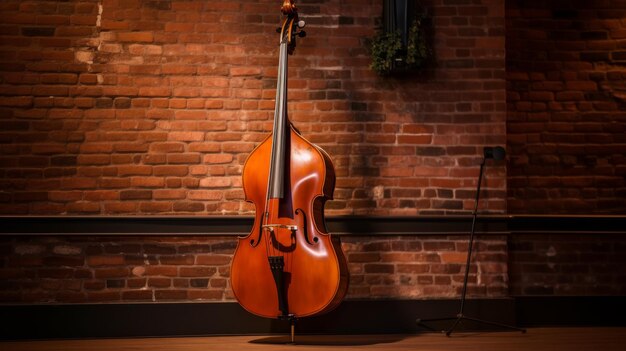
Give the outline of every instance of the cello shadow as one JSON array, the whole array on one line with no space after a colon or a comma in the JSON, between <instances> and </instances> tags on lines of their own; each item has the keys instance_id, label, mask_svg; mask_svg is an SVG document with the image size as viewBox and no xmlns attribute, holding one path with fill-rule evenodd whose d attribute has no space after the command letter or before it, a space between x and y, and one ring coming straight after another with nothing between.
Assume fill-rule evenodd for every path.
<instances>
[{"instance_id":1,"label":"cello shadow","mask_svg":"<svg viewBox=\"0 0 626 351\"><path fill-rule=\"evenodd\" d=\"M294 345L330 346L356 346L380 344L393 343L405 339L406 335L400 335L389 334L385 335L296 335ZM274 336L266 337L249 341L249 343L256 344L277 345L292 344L289 335L284 335L282 336Z\"/></svg>"}]
</instances>

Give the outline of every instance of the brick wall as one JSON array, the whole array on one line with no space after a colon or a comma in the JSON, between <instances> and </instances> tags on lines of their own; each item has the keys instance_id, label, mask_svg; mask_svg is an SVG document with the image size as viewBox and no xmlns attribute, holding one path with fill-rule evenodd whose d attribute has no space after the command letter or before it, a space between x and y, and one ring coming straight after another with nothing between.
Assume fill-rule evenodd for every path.
<instances>
[{"instance_id":1,"label":"brick wall","mask_svg":"<svg viewBox=\"0 0 626 351\"><path fill-rule=\"evenodd\" d=\"M348 237L343 240L351 277L348 298L440 298L444 297L457 298L461 293L467 249L467 236L437 236L419 235L421 236L381 237ZM471 297L500 297L508 295L507 248L506 237L496 236L488 236L474 244L475 258L470 267L467 295Z\"/></svg>"},{"instance_id":2,"label":"brick wall","mask_svg":"<svg viewBox=\"0 0 626 351\"><path fill-rule=\"evenodd\" d=\"M624 214L626 210L626 99L624 84L626 77L626 2L618 1L507 1L507 136L509 154L508 179L508 213L605 213Z\"/></svg>"},{"instance_id":3,"label":"brick wall","mask_svg":"<svg viewBox=\"0 0 626 351\"><path fill-rule=\"evenodd\" d=\"M235 237L121 236L114 237L63 236L4 236L0 240L0 303L158 302L179 301L234 301L228 280L230 263L236 243ZM468 297L538 296L619 296L626 293L626 239L621 233L603 234L589 232L574 234L517 234L509 237L492 235L478 237L470 270ZM349 263L350 287L346 299L380 298L385 299L453 298L460 296L468 237L439 235L367 236L343 236L343 248Z\"/></svg>"},{"instance_id":4,"label":"brick wall","mask_svg":"<svg viewBox=\"0 0 626 351\"><path fill-rule=\"evenodd\" d=\"M624 212L624 191L623 2L555 2L553 9L534 1L507 1L507 78L504 59L504 5L502 1L423 0L432 15L435 65L413 78L381 78L369 72L364 38L373 34L380 1L332 1L299 3L308 31L290 61L290 117L306 137L324 147L334 160L338 177L335 199L328 204L328 214L447 214L470 210L482 146L507 143L509 165L489 164L481 210L504 213L555 213ZM280 20L277 1L230 2L146 0L76 1L2 1L0 11L0 214L17 215L250 214L252 207L242 204L241 167L249 151L270 131L276 72L276 27ZM77 302L231 300L226 272L234 244L233 238L143 237L2 237L1 294L3 302ZM344 244L352 274L349 298L374 297L402 298L458 296L460 286L466 238L416 235L399 237L345 237ZM479 243L479 264L472 266L471 296L505 296L508 290L507 261L511 268L511 291L515 294L584 294L601 292L608 276L592 279L599 270L618 268L612 263L586 268L585 260L599 260L602 252L618 262L623 245L614 241L609 251L580 251L586 239L513 240L509 263L506 238L492 237ZM615 284L609 293L622 294L624 289ZM555 280L571 278L573 282L557 285ZM618 269L614 283L624 277Z\"/></svg>"},{"instance_id":5,"label":"brick wall","mask_svg":"<svg viewBox=\"0 0 626 351\"><path fill-rule=\"evenodd\" d=\"M271 128L277 68L277 35L274 30L280 24L279 1L76 0L72 1L3 1L0 5L0 124L0 214L88 215L107 214L249 214L253 207L242 203L241 170L246 156ZM470 1L446 0L423 2L432 13L435 66L412 78L379 78L370 71L365 37L372 36L382 11L379 0L347 1L304 1L298 5L303 18L308 21L308 37L301 40L290 62L289 116L306 137L325 148L334 160L338 177L334 201L327 205L330 214L380 214L452 213L469 210L483 145L505 143L504 4L497 0ZM505 211L505 170L502 164L491 168L483 208L496 212Z\"/></svg>"},{"instance_id":6,"label":"brick wall","mask_svg":"<svg viewBox=\"0 0 626 351\"><path fill-rule=\"evenodd\" d=\"M509 243L509 265L510 293L517 296L542 295L573 296L601 296L605 295L622 296L626 293L626 237L622 234L581 233L577 235L547 234L520 235L512 237Z\"/></svg>"},{"instance_id":7,"label":"brick wall","mask_svg":"<svg viewBox=\"0 0 626 351\"><path fill-rule=\"evenodd\" d=\"M0 240L0 303L63 303L209 301L234 301L228 278L230 274L230 264L236 243L235 237L56 237L4 237ZM467 241L465 237L440 236L346 237L343 245L349 264L350 276L350 288L346 298L387 298L398 299L460 296ZM506 296L508 288L507 269L506 238L493 236L475 246L479 263L472 264L468 292L469 296Z\"/></svg>"}]
</instances>

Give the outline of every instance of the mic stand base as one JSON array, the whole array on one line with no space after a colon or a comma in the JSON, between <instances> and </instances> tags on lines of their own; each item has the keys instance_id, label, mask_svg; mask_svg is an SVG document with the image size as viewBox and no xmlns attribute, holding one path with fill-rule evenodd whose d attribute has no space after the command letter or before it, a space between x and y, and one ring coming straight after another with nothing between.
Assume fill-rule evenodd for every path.
<instances>
[{"instance_id":1,"label":"mic stand base","mask_svg":"<svg viewBox=\"0 0 626 351\"><path fill-rule=\"evenodd\" d=\"M497 322L489 321L472 317L467 316L459 312L456 317L441 318L427 319L417 319L416 323L432 331L437 331L437 330L426 325L425 322L449 321L454 320L454 322L450 328L446 330L442 330L440 331L449 337L456 328L461 322L462 320L466 320L474 322L510 330L520 331L522 333L526 333L526 329L513 326Z\"/></svg>"}]
</instances>

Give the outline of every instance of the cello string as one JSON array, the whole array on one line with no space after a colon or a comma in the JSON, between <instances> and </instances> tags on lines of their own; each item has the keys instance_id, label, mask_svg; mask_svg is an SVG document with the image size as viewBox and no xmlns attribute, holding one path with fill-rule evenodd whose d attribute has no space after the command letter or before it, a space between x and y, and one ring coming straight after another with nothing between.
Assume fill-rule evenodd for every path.
<instances>
[{"instance_id":1,"label":"cello string","mask_svg":"<svg viewBox=\"0 0 626 351\"><path fill-rule=\"evenodd\" d=\"M288 48L287 48L291 41L291 36L294 19L292 17L289 21L285 35L282 39L281 46L281 61L283 61L281 69L281 83L282 81L281 93L282 97L281 102L282 107L281 110L282 113L281 120L284 125L283 127L284 133L290 133L290 129L287 117L287 113L288 78L287 80L288 72ZM291 174L291 172L286 172L286 167L291 167L291 158L289 153L283 159L284 164L283 167L283 177L287 174ZM288 183L291 189L291 179L283 179L283 184ZM283 260L285 260L285 251L279 249L279 253L283 256ZM286 153L287 148L283 147L282 151ZM284 137L283 140L291 140ZM291 232L290 228L285 230ZM288 200L292 201L294 200L290 199ZM279 246L280 242L278 242Z\"/></svg>"}]
</instances>

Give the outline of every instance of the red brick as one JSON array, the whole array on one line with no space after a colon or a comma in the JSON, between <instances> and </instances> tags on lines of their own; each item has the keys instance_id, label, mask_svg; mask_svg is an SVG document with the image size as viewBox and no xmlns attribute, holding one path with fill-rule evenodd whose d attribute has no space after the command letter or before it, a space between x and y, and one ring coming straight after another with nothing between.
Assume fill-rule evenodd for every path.
<instances>
[{"instance_id":1,"label":"red brick","mask_svg":"<svg viewBox=\"0 0 626 351\"><path fill-rule=\"evenodd\" d=\"M156 176L183 176L187 175L189 171L187 166L176 166L165 165L161 166L157 166L153 167L153 174Z\"/></svg>"},{"instance_id":2,"label":"red brick","mask_svg":"<svg viewBox=\"0 0 626 351\"><path fill-rule=\"evenodd\" d=\"M143 213L170 213L172 212L173 204L168 202L141 202L139 205L139 211Z\"/></svg>"},{"instance_id":3,"label":"red brick","mask_svg":"<svg viewBox=\"0 0 626 351\"><path fill-rule=\"evenodd\" d=\"M207 119L208 112L204 110L179 110L175 112L175 118L181 120L202 120Z\"/></svg>"},{"instance_id":4,"label":"red brick","mask_svg":"<svg viewBox=\"0 0 626 351\"><path fill-rule=\"evenodd\" d=\"M33 97L27 96L29 97L23 96L21 97L0 97L0 106L9 107L28 107L32 106L33 102Z\"/></svg>"},{"instance_id":5,"label":"red brick","mask_svg":"<svg viewBox=\"0 0 626 351\"><path fill-rule=\"evenodd\" d=\"M203 161L205 163L214 164L218 164L231 163L233 159L233 155L231 154L209 154L204 156Z\"/></svg>"},{"instance_id":6,"label":"red brick","mask_svg":"<svg viewBox=\"0 0 626 351\"><path fill-rule=\"evenodd\" d=\"M167 156L167 162L170 164L188 164L186 165L200 163L200 155L198 154L172 154Z\"/></svg>"},{"instance_id":7,"label":"red brick","mask_svg":"<svg viewBox=\"0 0 626 351\"><path fill-rule=\"evenodd\" d=\"M104 213L133 213L137 211L138 207L136 203L129 202L123 203L111 202L113 203L105 203L104 206Z\"/></svg>"},{"instance_id":8,"label":"red brick","mask_svg":"<svg viewBox=\"0 0 626 351\"><path fill-rule=\"evenodd\" d=\"M150 190L122 190L120 193L120 199L123 200L140 200L151 199L152 197L152 191Z\"/></svg>"},{"instance_id":9,"label":"red brick","mask_svg":"<svg viewBox=\"0 0 626 351\"><path fill-rule=\"evenodd\" d=\"M178 269L177 267L169 266L146 266L145 269L145 275L150 276L159 276L174 277L178 276Z\"/></svg>"},{"instance_id":10,"label":"red brick","mask_svg":"<svg viewBox=\"0 0 626 351\"><path fill-rule=\"evenodd\" d=\"M156 290L155 293L155 298L158 300L183 300L187 299L187 291L185 290Z\"/></svg>"},{"instance_id":11,"label":"red brick","mask_svg":"<svg viewBox=\"0 0 626 351\"><path fill-rule=\"evenodd\" d=\"M89 201L94 201L94 202L106 200L119 200L119 193L116 191L99 190L97 191L86 191L84 194L84 200Z\"/></svg>"},{"instance_id":12,"label":"red brick","mask_svg":"<svg viewBox=\"0 0 626 351\"><path fill-rule=\"evenodd\" d=\"M215 266L226 265L230 264L232 259L230 255L222 255L210 254L208 255L198 255L196 258L196 264L199 265Z\"/></svg>"},{"instance_id":13,"label":"red brick","mask_svg":"<svg viewBox=\"0 0 626 351\"><path fill-rule=\"evenodd\" d=\"M440 255L442 264L443 263L465 263L467 259L467 254L463 252L441 252Z\"/></svg>"},{"instance_id":14,"label":"red brick","mask_svg":"<svg viewBox=\"0 0 626 351\"><path fill-rule=\"evenodd\" d=\"M173 205L173 210L176 212L199 212L204 211L205 207L204 204L196 202L175 202Z\"/></svg>"},{"instance_id":15,"label":"red brick","mask_svg":"<svg viewBox=\"0 0 626 351\"><path fill-rule=\"evenodd\" d=\"M148 166L132 165L133 166L128 165L130 166L119 166L117 167L118 173L119 176L140 175L150 175L152 172L152 167Z\"/></svg>"},{"instance_id":16,"label":"red brick","mask_svg":"<svg viewBox=\"0 0 626 351\"><path fill-rule=\"evenodd\" d=\"M153 191L153 196L155 200L172 199L182 199L186 198L187 194L188 193L184 190L174 190L158 189Z\"/></svg>"},{"instance_id":17,"label":"red brick","mask_svg":"<svg viewBox=\"0 0 626 351\"><path fill-rule=\"evenodd\" d=\"M222 192L218 190L192 190L188 191L188 198L192 200L221 200L223 196Z\"/></svg>"},{"instance_id":18,"label":"red brick","mask_svg":"<svg viewBox=\"0 0 626 351\"><path fill-rule=\"evenodd\" d=\"M127 277L129 276L129 272L128 268L124 267L117 267L113 268L98 268L94 269L94 277L99 279L106 278L122 278Z\"/></svg>"},{"instance_id":19,"label":"red brick","mask_svg":"<svg viewBox=\"0 0 626 351\"><path fill-rule=\"evenodd\" d=\"M124 265L125 263L124 257L120 255L116 255L112 256L91 256L87 258L87 264L90 266L115 266Z\"/></svg>"},{"instance_id":20,"label":"red brick","mask_svg":"<svg viewBox=\"0 0 626 351\"><path fill-rule=\"evenodd\" d=\"M151 32L116 32L116 39L121 42L152 42L154 39L154 34Z\"/></svg>"},{"instance_id":21,"label":"red brick","mask_svg":"<svg viewBox=\"0 0 626 351\"><path fill-rule=\"evenodd\" d=\"M212 267L201 267L198 266L194 267L180 267L180 276L183 277L209 277L215 274L216 272L216 268Z\"/></svg>"},{"instance_id":22,"label":"red brick","mask_svg":"<svg viewBox=\"0 0 626 351\"><path fill-rule=\"evenodd\" d=\"M172 284L172 279L166 278L150 278L147 280L147 284L149 287L158 288L167 288L171 286Z\"/></svg>"},{"instance_id":23,"label":"red brick","mask_svg":"<svg viewBox=\"0 0 626 351\"><path fill-rule=\"evenodd\" d=\"M222 289L218 290L189 290L188 293L188 298L192 300L222 300L224 294Z\"/></svg>"},{"instance_id":24,"label":"red brick","mask_svg":"<svg viewBox=\"0 0 626 351\"><path fill-rule=\"evenodd\" d=\"M159 257L159 261L161 264L168 265L193 265L195 260L195 257L191 255L180 255L170 256L162 255Z\"/></svg>"},{"instance_id":25,"label":"red brick","mask_svg":"<svg viewBox=\"0 0 626 351\"><path fill-rule=\"evenodd\" d=\"M169 141L170 140L177 141L200 141L204 140L205 133L203 132L170 132L168 136Z\"/></svg>"},{"instance_id":26,"label":"red brick","mask_svg":"<svg viewBox=\"0 0 626 351\"><path fill-rule=\"evenodd\" d=\"M170 88L166 87L141 87L140 89L139 87L138 95L145 97L165 97L170 96L171 93Z\"/></svg>"},{"instance_id":27,"label":"red brick","mask_svg":"<svg viewBox=\"0 0 626 351\"><path fill-rule=\"evenodd\" d=\"M249 76L260 75L261 73L261 69L256 67L234 67L230 69L230 74L233 76Z\"/></svg>"},{"instance_id":28,"label":"red brick","mask_svg":"<svg viewBox=\"0 0 626 351\"><path fill-rule=\"evenodd\" d=\"M150 144L150 151L161 152L171 153L174 152L183 152L184 150L184 145L183 143L171 142L162 142L160 143L156 142Z\"/></svg>"},{"instance_id":29,"label":"red brick","mask_svg":"<svg viewBox=\"0 0 626 351\"><path fill-rule=\"evenodd\" d=\"M54 25L58 25L69 24L69 18L68 16L58 15L39 15L38 17L37 15L36 23L42 25L47 25L49 24Z\"/></svg>"},{"instance_id":30,"label":"red brick","mask_svg":"<svg viewBox=\"0 0 626 351\"><path fill-rule=\"evenodd\" d=\"M122 294L122 300L132 300L130 301L137 300L152 301L153 297L153 292L149 290L132 290L130 291L123 291Z\"/></svg>"},{"instance_id":31,"label":"red brick","mask_svg":"<svg viewBox=\"0 0 626 351\"><path fill-rule=\"evenodd\" d=\"M74 203L69 203L66 208L67 208L67 212L72 213L97 213L101 211L100 204L96 203L86 202L76 202Z\"/></svg>"}]
</instances>

